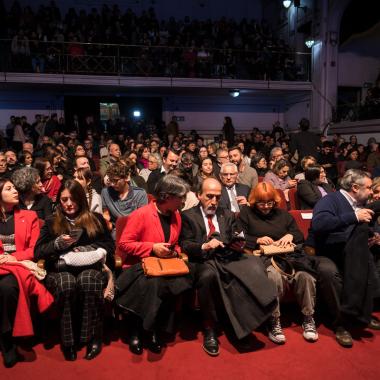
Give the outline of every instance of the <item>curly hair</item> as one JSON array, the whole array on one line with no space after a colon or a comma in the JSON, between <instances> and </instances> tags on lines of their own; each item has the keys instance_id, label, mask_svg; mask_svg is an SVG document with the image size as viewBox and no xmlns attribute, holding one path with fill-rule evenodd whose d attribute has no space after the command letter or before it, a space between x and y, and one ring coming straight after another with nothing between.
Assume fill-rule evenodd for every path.
<instances>
[{"instance_id":1,"label":"curly hair","mask_svg":"<svg viewBox=\"0 0 380 380\"><path fill-rule=\"evenodd\" d=\"M131 164L130 160L126 160L122 162L120 161L114 163L109 166L106 172L106 174L110 179L113 178L117 177L122 178L126 178L130 175L131 171Z\"/></svg>"},{"instance_id":2,"label":"curly hair","mask_svg":"<svg viewBox=\"0 0 380 380\"><path fill-rule=\"evenodd\" d=\"M30 192L40 176L40 174L38 170L34 168L28 167L24 167L17 170L12 174L11 179L17 190L21 193L26 193Z\"/></svg>"}]
</instances>

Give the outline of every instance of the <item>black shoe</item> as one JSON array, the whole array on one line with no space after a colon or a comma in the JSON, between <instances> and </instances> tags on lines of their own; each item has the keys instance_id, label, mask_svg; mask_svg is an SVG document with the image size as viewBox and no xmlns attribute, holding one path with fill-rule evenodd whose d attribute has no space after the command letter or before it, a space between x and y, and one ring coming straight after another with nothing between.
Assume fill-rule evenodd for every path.
<instances>
[{"instance_id":1,"label":"black shoe","mask_svg":"<svg viewBox=\"0 0 380 380\"><path fill-rule=\"evenodd\" d=\"M137 335L134 335L130 337L129 344L129 348L131 352L137 355L141 355L143 352L143 346L142 342L141 337Z\"/></svg>"},{"instance_id":2,"label":"black shoe","mask_svg":"<svg viewBox=\"0 0 380 380\"><path fill-rule=\"evenodd\" d=\"M102 349L102 342L99 340L95 340L94 338L87 346L87 348L85 358L87 360L91 360L95 358L95 357L99 355Z\"/></svg>"},{"instance_id":3,"label":"black shoe","mask_svg":"<svg viewBox=\"0 0 380 380\"><path fill-rule=\"evenodd\" d=\"M205 352L211 356L218 356L219 354L219 345L216 333L213 329L206 329L204 333L204 337L203 346L202 346Z\"/></svg>"},{"instance_id":4,"label":"black shoe","mask_svg":"<svg viewBox=\"0 0 380 380\"><path fill-rule=\"evenodd\" d=\"M12 346L8 351L2 350L3 360L4 366L7 368L12 368L16 363L22 359L22 358L17 351L17 349L15 345L12 345Z\"/></svg>"},{"instance_id":5,"label":"black shoe","mask_svg":"<svg viewBox=\"0 0 380 380\"><path fill-rule=\"evenodd\" d=\"M380 330L380 321L373 317L372 317L370 322L367 327L368 328L372 330Z\"/></svg>"},{"instance_id":6,"label":"black shoe","mask_svg":"<svg viewBox=\"0 0 380 380\"><path fill-rule=\"evenodd\" d=\"M66 361L75 361L77 358L77 354L76 350L74 346L70 346L68 347L62 347L63 354Z\"/></svg>"},{"instance_id":7,"label":"black shoe","mask_svg":"<svg viewBox=\"0 0 380 380\"><path fill-rule=\"evenodd\" d=\"M152 332L149 337L148 343L147 345L149 350L154 353L159 354L161 353L162 349L162 345L158 338L156 333L154 332Z\"/></svg>"},{"instance_id":8,"label":"black shoe","mask_svg":"<svg viewBox=\"0 0 380 380\"><path fill-rule=\"evenodd\" d=\"M337 327L337 328L335 333L337 342L342 346L348 348L352 347L353 345L353 340L351 334L343 327L341 326Z\"/></svg>"}]
</instances>

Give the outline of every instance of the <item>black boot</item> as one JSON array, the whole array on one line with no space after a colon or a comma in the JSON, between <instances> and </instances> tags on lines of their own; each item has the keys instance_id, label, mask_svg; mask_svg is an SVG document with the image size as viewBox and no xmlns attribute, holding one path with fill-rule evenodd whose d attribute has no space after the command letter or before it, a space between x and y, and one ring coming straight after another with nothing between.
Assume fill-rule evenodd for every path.
<instances>
[{"instance_id":1,"label":"black boot","mask_svg":"<svg viewBox=\"0 0 380 380\"><path fill-rule=\"evenodd\" d=\"M66 361L75 361L77 358L77 352L75 346L69 346L65 347L62 347L62 351Z\"/></svg>"},{"instance_id":2,"label":"black boot","mask_svg":"<svg viewBox=\"0 0 380 380\"><path fill-rule=\"evenodd\" d=\"M17 362L21 360L21 357L17 351L16 345L14 344L11 333L9 333L1 335L0 340L0 345L2 353L4 366L7 368L10 368L14 366Z\"/></svg>"},{"instance_id":3,"label":"black boot","mask_svg":"<svg viewBox=\"0 0 380 380\"><path fill-rule=\"evenodd\" d=\"M159 339L156 332L152 332L148 333L148 343L147 341L148 349L152 352L157 354L161 353L162 349L162 344Z\"/></svg>"},{"instance_id":4,"label":"black boot","mask_svg":"<svg viewBox=\"0 0 380 380\"><path fill-rule=\"evenodd\" d=\"M131 352L137 355L141 355L143 352L142 330L141 324L141 320L136 316L130 315L128 319L128 323L130 327L129 342L129 348Z\"/></svg>"},{"instance_id":5,"label":"black boot","mask_svg":"<svg viewBox=\"0 0 380 380\"><path fill-rule=\"evenodd\" d=\"M95 358L95 357L99 355L102 349L102 341L99 339L94 338L88 343L86 351L85 359L87 360L91 360Z\"/></svg>"}]
</instances>

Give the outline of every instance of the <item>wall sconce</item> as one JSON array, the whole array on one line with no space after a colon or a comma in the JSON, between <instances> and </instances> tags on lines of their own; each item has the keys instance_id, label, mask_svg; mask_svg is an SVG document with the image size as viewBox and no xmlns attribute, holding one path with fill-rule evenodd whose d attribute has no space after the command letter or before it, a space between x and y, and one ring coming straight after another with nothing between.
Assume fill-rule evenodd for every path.
<instances>
[{"instance_id":1,"label":"wall sconce","mask_svg":"<svg viewBox=\"0 0 380 380\"><path fill-rule=\"evenodd\" d=\"M283 0L283 5L287 10L291 5L292 1L290 0Z\"/></svg>"},{"instance_id":2,"label":"wall sconce","mask_svg":"<svg viewBox=\"0 0 380 380\"><path fill-rule=\"evenodd\" d=\"M309 49L311 49L315 43L314 39L313 39L310 37L306 39L305 44Z\"/></svg>"},{"instance_id":3,"label":"wall sconce","mask_svg":"<svg viewBox=\"0 0 380 380\"><path fill-rule=\"evenodd\" d=\"M330 31L329 35L330 33L329 39L330 43L332 46L336 46L338 42L338 33L334 31Z\"/></svg>"}]
</instances>

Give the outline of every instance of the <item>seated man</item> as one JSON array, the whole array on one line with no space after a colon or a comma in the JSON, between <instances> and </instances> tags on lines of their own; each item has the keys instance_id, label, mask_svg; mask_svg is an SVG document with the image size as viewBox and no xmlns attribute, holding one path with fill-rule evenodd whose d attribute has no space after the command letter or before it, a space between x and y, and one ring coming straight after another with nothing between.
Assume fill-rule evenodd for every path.
<instances>
[{"instance_id":1,"label":"seated man","mask_svg":"<svg viewBox=\"0 0 380 380\"><path fill-rule=\"evenodd\" d=\"M354 168L346 171L341 181L341 191L329 193L318 202L314 208L312 223L306 245L314 247L317 255L319 256L318 267L321 294L330 311L333 315L337 342L343 346L351 347L353 343L351 335L348 330L352 326L363 327L367 326L374 329L380 329L380 322L372 319L373 299L380 296L378 278L375 273L375 266L368 245L369 232L368 223L372 220L374 213L369 207L375 207L377 202L366 206L369 197L372 193L372 181L368 173Z\"/></svg>"},{"instance_id":2,"label":"seated man","mask_svg":"<svg viewBox=\"0 0 380 380\"><path fill-rule=\"evenodd\" d=\"M259 258L252 256L246 256L241 253L242 247L236 234L238 228L233 213L218 206L222 191L222 185L215 178L208 178L203 181L198 197L200 204L184 212L180 242L182 249L189 255L189 261L194 262L195 270L195 278L204 327L204 337L203 348L210 356L217 356L219 352L219 346L215 331L218 320L218 313L219 305L228 317L237 338L241 340L249 335L251 331L267 320L276 305L276 289L267 277L262 263Z\"/></svg>"},{"instance_id":3,"label":"seated man","mask_svg":"<svg viewBox=\"0 0 380 380\"><path fill-rule=\"evenodd\" d=\"M224 163L221 167L219 176L222 183L222 195L220 200L219 207L225 208L233 212L237 213L240 211L240 207L248 204L247 200L250 190L250 188L246 185L237 183L238 169L236 165L232 163Z\"/></svg>"},{"instance_id":4,"label":"seated man","mask_svg":"<svg viewBox=\"0 0 380 380\"><path fill-rule=\"evenodd\" d=\"M114 226L117 218L120 216L127 216L133 211L149 203L146 192L141 188L129 185L131 170L129 165L119 162L113 164L108 168L106 173L109 178L110 186L102 189L101 195L103 210L109 212L110 220Z\"/></svg>"},{"instance_id":5,"label":"seated man","mask_svg":"<svg viewBox=\"0 0 380 380\"><path fill-rule=\"evenodd\" d=\"M119 145L115 143L111 143L109 147L109 153L108 157L105 157L101 158L100 163L100 168L99 170L101 175L104 177L106 173L109 166L114 163L118 162L121 156L121 151Z\"/></svg>"}]
</instances>

